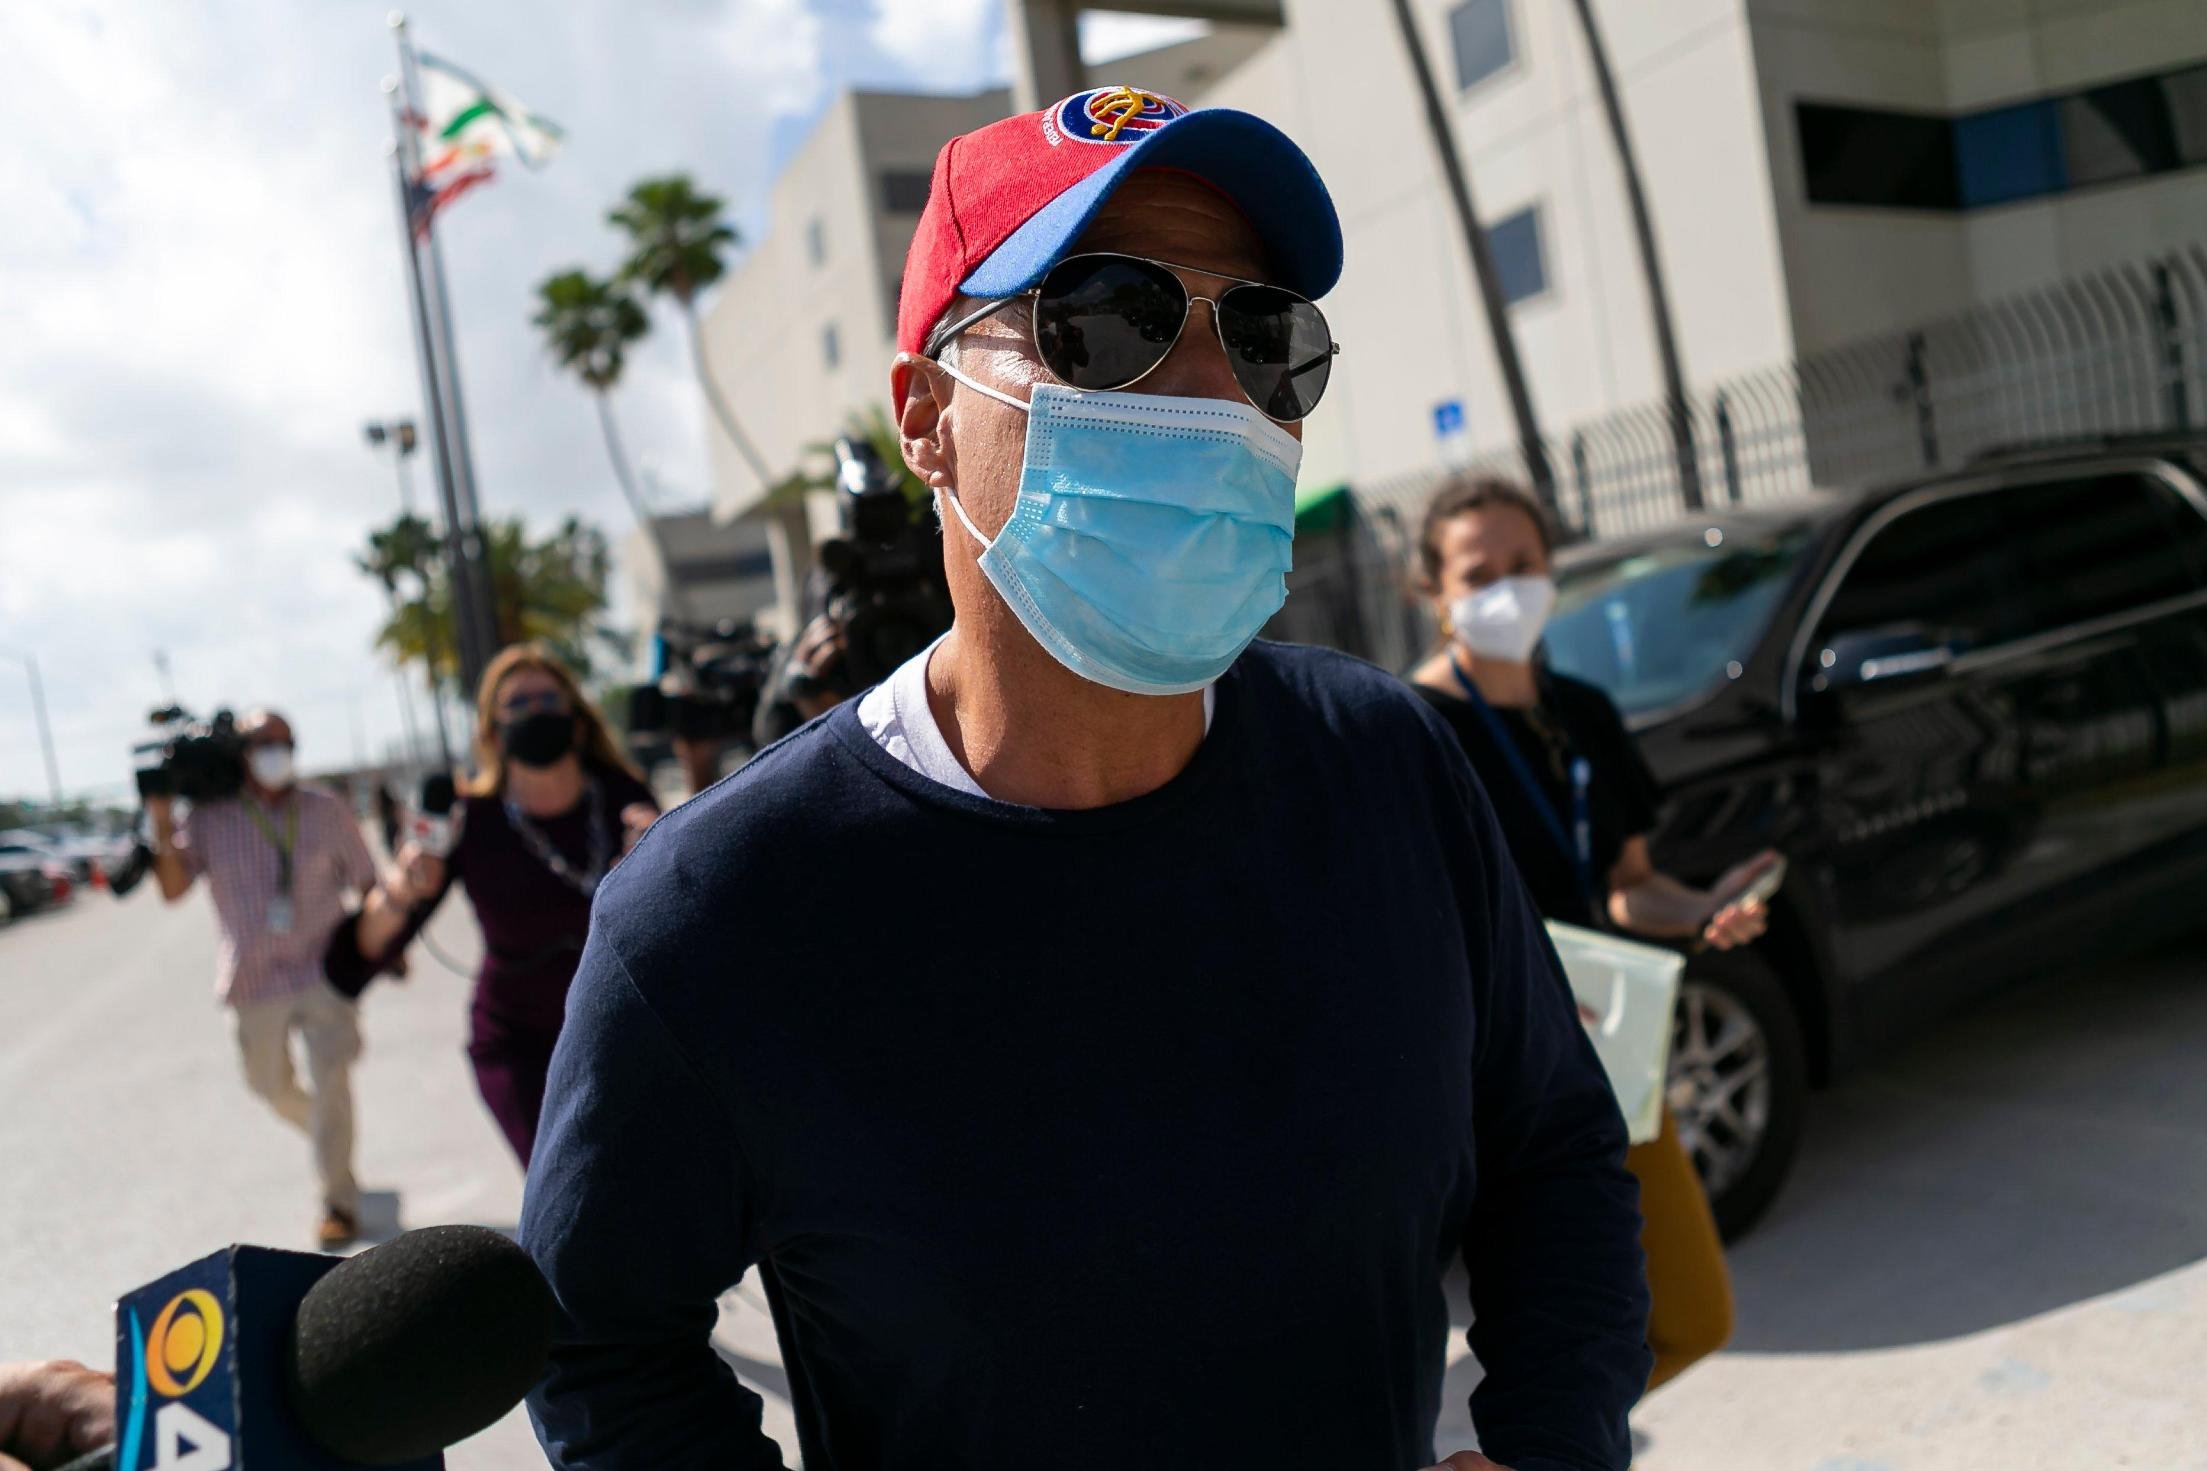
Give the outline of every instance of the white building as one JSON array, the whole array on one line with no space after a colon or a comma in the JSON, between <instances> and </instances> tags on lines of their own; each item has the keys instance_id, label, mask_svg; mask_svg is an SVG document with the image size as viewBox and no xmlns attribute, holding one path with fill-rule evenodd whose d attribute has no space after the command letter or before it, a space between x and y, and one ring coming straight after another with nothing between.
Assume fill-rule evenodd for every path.
<instances>
[{"instance_id":1,"label":"white building","mask_svg":"<svg viewBox=\"0 0 2207 1471\"><path fill-rule=\"evenodd\" d=\"M636 528L625 537L620 562L628 573L636 626L650 634L665 619L708 627L725 620L747 622L774 607L774 580L766 527L754 518L721 521L703 510L655 515L651 536Z\"/></svg>"},{"instance_id":2,"label":"white building","mask_svg":"<svg viewBox=\"0 0 2207 1471\"><path fill-rule=\"evenodd\" d=\"M2207 0L1598 0L1595 5L1643 170L1689 385L1705 385L2109 266L2142 261L2207 237ZM1273 119L1304 146L1333 190L1346 230L1347 272L1325 305L1343 347L1327 404L1308 426L1304 484L1379 481L1434 465L1436 407L1460 401L1473 447L1507 446L1514 434L1464 248L1388 0L1140 0L1083 8L1068 0L1010 0L1016 68L1010 94L940 100L851 95L832 108L775 189L772 228L716 305L707 328L715 364L779 467L856 406L883 403L897 273L936 149L951 134L1097 82L1133 82L1198 105L1237 106ZM1537 413L1550 432L1660 395L1648 302L1615 156L1570 0L1413 0L1502 274ZM1216 22L1207 41L1086 74L1072 30L1078 8L1187 13ZM742 515L757 498L741 467L716 444L716 512ZM784 350L745 356L741 342L760 337Z\"/></svg>"}]
</instances>

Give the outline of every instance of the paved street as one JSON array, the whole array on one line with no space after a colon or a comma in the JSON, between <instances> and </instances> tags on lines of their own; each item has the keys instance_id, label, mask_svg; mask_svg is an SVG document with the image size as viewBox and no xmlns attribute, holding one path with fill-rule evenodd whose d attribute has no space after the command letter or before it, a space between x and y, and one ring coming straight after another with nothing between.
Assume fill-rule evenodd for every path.
<instances>
[{"instance_id":1,"label":"paved street","mask_svg":"<svg viewBox=\"0 0 2207 1471\"><path fill-rule=\"evenodd\" d=\"M2207 1400L2195 1370L2207 1357L2207 1214L2207 970L2191 951L2170 950L2144 964L2029 992L1928 1037L1905 1057L1816 1101L1808 1155L1781 1206L1734 1258L1742 1321L1735 1349L1652 1398L1637 1417L1647 1471L1947 1471L2088 1464L2193 1471L2207 1469ZM304 1147L250 1099L236 1073L225 1018L207 994L214 933L204 898L168 910L149 889L120 905L101 893L0 933L0 1358L70 1355L105 1364L113 1357L107 1307L115 1293L232 1239L304 1247L313 1204ZM409 986L377 985L364 1005L370 1052L359 1073L362 1174L379 1230L457 1220L510 1227L518 1209L520 1177L478 1101L461 1052L467 985L420 951ZM769 1398L769 1429L795 1446L766 1313L742 1289L722 1315L721 1348ZM518 1415L452 1454L454 1471L509 1471L543 1464ZM434 938L464 965L475 937L458 905L441 917ZM1471 1366L1452 1367L1443 1449L1458 1444Z\"/></svg>"}]
</instances>

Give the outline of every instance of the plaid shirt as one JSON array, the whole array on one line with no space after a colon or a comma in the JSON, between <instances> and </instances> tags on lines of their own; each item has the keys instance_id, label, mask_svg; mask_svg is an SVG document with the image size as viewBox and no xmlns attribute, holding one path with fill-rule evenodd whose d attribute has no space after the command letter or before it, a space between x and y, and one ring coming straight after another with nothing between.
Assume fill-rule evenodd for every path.
<instances>
[{"instance_id":1,"label":"plaid shirt","mask_svg":"<svg viewBox=\"0 0 2207 1471\"><path fill-rule=\"evenodd\" d=\"M347 913L346 891L366 891L377 879L377 870L349 806L327 791L301 787L270 805L248 790L238 798L192 806L175 843L189 873L207 876L221 931L215 992L231 1006L295 995L321 980L323 954L333 933ZM293 851L292 922L288 933L271 933L267 926L269 907L279 894L279 850L247 811L247 803L257 806L271 833L286 835L291 807L297 808L297 836Z\"/></svg>"}]
</instances>

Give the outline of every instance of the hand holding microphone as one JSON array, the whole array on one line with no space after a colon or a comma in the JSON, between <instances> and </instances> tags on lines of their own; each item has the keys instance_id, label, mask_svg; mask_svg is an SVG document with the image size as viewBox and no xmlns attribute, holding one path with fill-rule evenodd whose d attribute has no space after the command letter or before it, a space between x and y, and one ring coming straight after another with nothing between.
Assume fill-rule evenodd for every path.
<instances>
[{"instance_id":1,"label":"hand holding microphone","mask_svg":"<svg viewBox=\"0 0 2207 1471\"><path fill-rule=\"evenodd\" d=\"M14 1384L31 1471L107 1438L114 1443L57 1471L348 1471L363 1466L440 1468L443 1449L495 1423L542 1377L549 1358L553 1313L551 1292L528 1255L504 1235L479 1227L449 1226L415 1230L349 1260L235 1246L172 1273L117 1302L119 1379L66 1364L33 1365L19 1382L0 1377L0 1448L13 1452L6 1397ZM2 1453L0 1471L17 1471Z\"/></svg>"},{"instance_id":2,"label":"hand holding microphone","mask_svg":"<svg viewBox=\"0 0 2207 1471\"><path fill-rule=\"evenodd\" d=\"M115 1435L115 1387L113 1377L69 1360L0 1365L0 1471L39 1471L113 1442Z\"/></svg>"}]
</instances>

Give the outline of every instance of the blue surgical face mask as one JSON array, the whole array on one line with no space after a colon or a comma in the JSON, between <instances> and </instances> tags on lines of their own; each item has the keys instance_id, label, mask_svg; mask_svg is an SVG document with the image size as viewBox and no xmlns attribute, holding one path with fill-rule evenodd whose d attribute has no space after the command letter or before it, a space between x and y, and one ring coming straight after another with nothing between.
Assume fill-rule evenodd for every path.
<instances>
[{"instance_id":1,"label":"blue surgical face mask","mask_svg":"<svg viewBox=\"0 0 2207 1471\"><path fill-rule=\"evenodd\" d=\"M1016 510L993 540L976 528L954 491L944 493L955 514L984 550L977 564L1030 634L1069 670L1094 682L1131 693L1168 696L1201 689L1221 676L1285 600L1301 444L1250 405L1223 400L1035 386L1025 403L943 364L945 371L965 385L1030 414Z\"/></svg>"}]
</instances>

